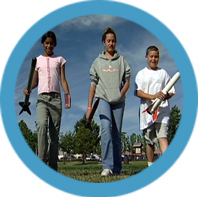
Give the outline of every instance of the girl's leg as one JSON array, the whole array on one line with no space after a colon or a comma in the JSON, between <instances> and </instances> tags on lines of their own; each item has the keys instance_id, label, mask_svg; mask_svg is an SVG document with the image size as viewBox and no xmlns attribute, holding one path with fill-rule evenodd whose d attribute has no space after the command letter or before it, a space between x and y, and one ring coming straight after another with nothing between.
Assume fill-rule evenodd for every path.
<instances>
[{"instance_id":1,"label":"girl's leg","mask_svg":"<svg viewBox=\"0 0 199 197\"><path fill-rule=\"evenodd\" d=\"M113 169L114 173L119 174L121 174L120 173L122 169L122 157L121 159L122 147L121 136L122 124L124 111L125 103L120 103L122 104L114 105L112 107L113 116L112 119L112 135L113 149L114 163L114 167Z\"/></svg>"},{"instance_id":2,"label":"girl's leg","mask_svg":"<svg viewBox=\"0 0 199 197\"><path fill-rule=\"evenodd\" d=\"M113 149L111 133L112 131L112 121L111 108L110 104L102 99L100 100L99 109L99 115L101 122L101 138L102 152L102 156L103 168L112 170L114 165L113 156Z\"/></svg>"},{"instance_id":3,"label":"girl's leg","mask_svg":"<svg viewBox=\"0 0 199 197\"><path fill-rule=\"evenodd\" d=\"M49 133L51 141L50 144L50 149L49 154L50 152L49 162L49 166L53 169L57 171L58 167L57 165L58 155L58 148L59 134L61 122L62 106L61 97L60 95L55 93L51 99L51 100L49 103L49 109L50 113L49 122Z\"/></svg>"},{"instance_id":4,"label":"girl's leg","mask_svg":"<svg viewBox=\"0 0 199 197\"><path fill-rule=\"evenodd\" d=\"M47 130L48 118L48 109L46 103L46 96L44 95L39 95L38 98L37 103L37 107L38 125L38 156L42 161L46 163L47 155L46 155L48 148Z\"/></svg>"}]
</instances>

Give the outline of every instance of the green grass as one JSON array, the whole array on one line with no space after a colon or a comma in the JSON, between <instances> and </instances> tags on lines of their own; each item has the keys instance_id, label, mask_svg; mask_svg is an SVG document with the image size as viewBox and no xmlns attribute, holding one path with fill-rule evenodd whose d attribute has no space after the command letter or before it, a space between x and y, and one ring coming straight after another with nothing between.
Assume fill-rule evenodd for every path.
<instances>
[{"instance_id":1,"label":"green grass","mask_svg":"<svg viewBox=\"0 0 199 197\"><path fill-rule=\"evenodd\" d=\"M59 162L58 166L59 166L58 172L68 177L78 180L86 182L101 183L111 182L121 180L127 178L136 174L147 168L147 161L130 161L129 164L123 164L123 168L122 173L118 176L101 177L102 167L102 166L101 162L93 161L88 161L83 166L82 161L68 161L64 164L63 162Z\"/></svg>"}]
</instances>

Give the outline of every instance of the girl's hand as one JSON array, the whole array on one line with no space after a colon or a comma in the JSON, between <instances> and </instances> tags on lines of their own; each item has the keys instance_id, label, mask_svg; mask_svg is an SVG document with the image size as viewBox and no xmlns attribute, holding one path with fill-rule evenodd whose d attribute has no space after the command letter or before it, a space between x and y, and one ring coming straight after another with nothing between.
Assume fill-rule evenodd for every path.
<instances>
[{"instance_id":1,"label":"girl's hand","mask_svg":"<svg viewBox=\"0 0 199 197\"><path fill-rule=\"evenodd\" d=\"M93 108L89 107L88 106L87 111L86 118L88 122L89 120L89 119L92 109Z\"/></svg>"},{"instance_id":2,"label":"girl's hand","mask_svg":"<svg viewBox=\"0 0 199 197\"><path fill-rule=\"evenodd\" d=\"M23 92L26 96L30 95L30 93L27 88L27 86L23 91Z\"/></svg>"},{"instance_id":3,"label":"girl's hand","mask_svg":"<svg viewBox=\"0 0 199 197\"><path fill-rule=\"evenodd\" d=\"M70 94L65 94L65 108L69 109L70 107L71 109L71 98Z\"/></svg>"}]
</instances>

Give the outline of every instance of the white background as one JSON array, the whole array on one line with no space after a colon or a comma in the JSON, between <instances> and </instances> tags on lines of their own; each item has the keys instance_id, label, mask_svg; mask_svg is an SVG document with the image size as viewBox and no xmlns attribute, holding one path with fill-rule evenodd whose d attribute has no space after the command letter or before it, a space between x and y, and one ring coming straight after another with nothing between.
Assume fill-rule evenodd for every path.
<instances>
[{"instance_id":1,"label":"white background","mask_svg":"<svg viewBox=\"0 0 199 197\"><path fill-rule=\"evenodd\" d=\"M186 0L178 1L168 0L164 1L154 0L132 0L130 4L128 0L121 0L120 2L127 3L145 11L157 18L172 31L177 38L178 38L188 54L194 68L196 76L199 77L198 70L199 65L198 56L199 37L198 18L199 18L198 5L197 1L193 0L185 1ZM32 25L46 15L59 8L77 2L76 0L61 0L57 1L47 0L36 0L32 1L18 0L8 0L1 3L0 10L1 31L0 52L1 56L0 77L0 82L6 64L12 51L19 40ZM198 127L199 121L196 120L196 124L191 138L184 152L167 173L166 173L153 183L140 190L123 196L127 197L132 196L137 197L149 195L154 197L159 196L163 197L172 196L180 196L182 195L197 196L198 182L199 171L198 166L199 164L198 149L197 145L199 137ZM0 196L8 196L19 195L22 197L49 196L73 196L48 185L42 180L35 176L20 160L13 149L7 137L1 119L0 124L0 152L1 156L0 163L0 179L1 183Z\"/></svg>"}]
</instances>

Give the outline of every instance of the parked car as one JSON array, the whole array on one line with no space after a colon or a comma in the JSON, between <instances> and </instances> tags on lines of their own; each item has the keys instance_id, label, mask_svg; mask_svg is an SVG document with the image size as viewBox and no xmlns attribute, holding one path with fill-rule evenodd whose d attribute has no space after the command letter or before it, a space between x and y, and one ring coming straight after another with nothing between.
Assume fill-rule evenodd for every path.
<instances>
[{"instance_id":1,"label":"parked car","mask_svg":"<svg viewBox=\"0 0 199 197\"><path fill-rule=\"evenodd\" d=\"M101 161L101 158L99 156L95 155L90 155L92 156L86 157L86 161Z\"/></svg>"}]
</instances>

